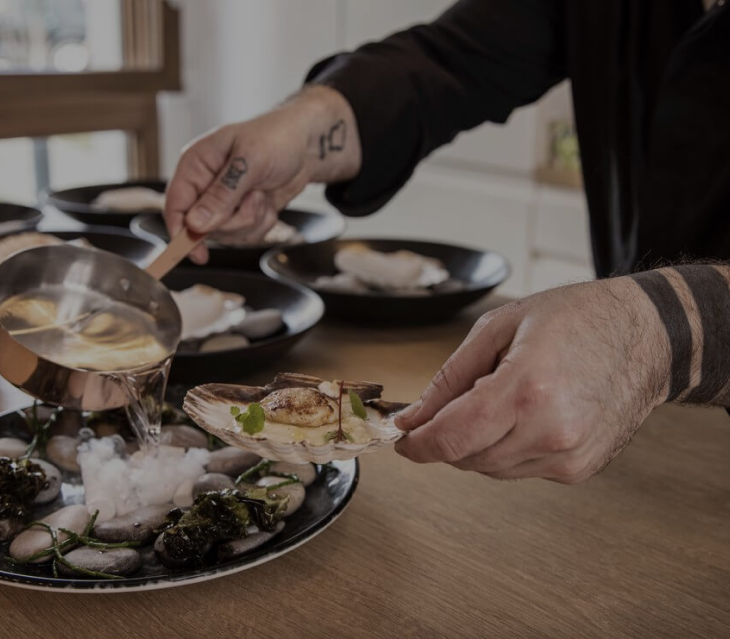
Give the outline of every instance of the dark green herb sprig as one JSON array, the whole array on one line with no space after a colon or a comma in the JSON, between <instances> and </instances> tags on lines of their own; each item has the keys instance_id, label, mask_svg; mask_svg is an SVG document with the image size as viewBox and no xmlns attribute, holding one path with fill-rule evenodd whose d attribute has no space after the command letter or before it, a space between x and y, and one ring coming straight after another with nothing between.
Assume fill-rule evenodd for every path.
<instances>
[{"instance_id":1,"label":"dark green herb sprig","mask_svg":"<svg viewBox=\"0 0 730 639\"><path fill-rule=\"evenodd\" d=\"M257 477L258 478L262 477L267 474L272 464L271 460L261 459L258 463L242 473L235 481L235 484L247 484L251 478Z\"/></svg>"},{"instance_id":2,"label":"dark green herb sprig","mask_svg":"<svg viewBox=\"0 0 730 639\"><path fill-rule=\"evenodd\" d=\"M54 555L52 567L54 577L58 579L58 563L63 565L74 571L87 576L102 579L122 579L120 576L86 569L69 562L63 555L63 551L73 546L82 545L99 549L129 548L139 546L140 542L135 541L116 543L106 543L92 537L90 535L98 515L98 511L94 512L81 535L62 527L56 528L42 521L33 521L25 528L42 527L51 535L52 542L51 546L38 552L23 560L17 560L7 557L3 559L14 564L22 565L30 563L50 555ZM58 541L58 532L62 532L68 536L64 541Z\"/></svg>"},{"instance_id":3,"label":"dark green herb sprig","mask_svg":"<svg viewBox=\"0 0 730 639\"><path fill-rule=\"evenodd\" d=\"M252 484L249 480L266 476L280 477L285 480L281 483L265 487L266 491L271 491L284 486L302 482L298 475L291 473L287 473L275 471L271 471L272 462L266 459L262 459L256 464L240 475L235 481L235 485L243 485Z\"/></svg>"},{"instance_id":4,"label":"dark green herb sprig","mask_svg":"<svg viewBox=\"0 0 730 639\"><path fill-rule=\"evenodd\" d=\"M51 428L55 423L57 418L58 410L54 410L46 421L41 421L38 415L38 404L37 400L33 405L30 415L24 411L20 411L20 414L23 418L33 436L31 441L22 458L30 458L33 453L37 450L41 453L45 453L45 448L50 435Z\"/></svg>"}]
</instances>

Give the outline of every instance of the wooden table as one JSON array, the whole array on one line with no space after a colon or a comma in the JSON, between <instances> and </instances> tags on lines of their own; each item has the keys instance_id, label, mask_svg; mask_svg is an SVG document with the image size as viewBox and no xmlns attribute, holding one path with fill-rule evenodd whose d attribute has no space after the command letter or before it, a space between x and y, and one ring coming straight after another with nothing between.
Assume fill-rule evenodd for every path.
<instances>
[{"instance_id":1,"label":"wooden table","mask_svg":"<svg viewBox=\"0 0 730 639\"><path fill-rule=\"evenodd\" d=\"M272 563L226 578L198 585L148 593L116 595L74 595L32 592L0 585L0 637L250 637L255 638L356 637L717 637L730 635L730 421L721 411L668 408L656 411L624 454L605 472L585 485L571 488L536 480L502 483L440 465L417 466L388 451L363 457L361 483L350 507L332 527L306 545ZM451 323L432 328L364 330L333 323L322 324L292 355L258 377L264 380L277 370L288 369L330 377L363 378L384 382L390 399L413 400L466 333L480 308ZM0 407L9 408L10 397L0 394Z\"/></svg>"}]
</instances>

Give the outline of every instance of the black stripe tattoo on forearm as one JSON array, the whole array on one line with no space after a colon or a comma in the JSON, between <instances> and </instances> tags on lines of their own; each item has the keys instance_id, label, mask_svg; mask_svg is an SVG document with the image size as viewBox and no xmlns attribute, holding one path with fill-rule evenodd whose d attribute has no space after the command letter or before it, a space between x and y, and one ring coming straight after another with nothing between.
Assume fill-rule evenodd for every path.
<instances>
[{"instance_id":1,"label":"black stripe tattoo on forearm","mask_svg":"<svg viewBox=\"0 0 730 639\"><path fill-rule=\"evenodd\" d=\"M692 359L692 330L685 310L675 290L667 278L658 271L650 271L636 274L631 276L642 289L652 302L656 308L667 333L671 351L671 369L669 393L667 401L673 401L689 387L690 382Z\"/></svg>"},{"instance_id":2,"label":"black stripe tattoo on forearm","mask_svg":"<svg viewBox=\"0 0 730 639\"><path fill-rule=\"evenodd\" d=\"M730 287L724 276L713 266L680 266L675 269L685 281L693 296L701 320L703 340L700 384L682 401L689 403L703 404L710 403L720 395L730 380Z\"/></svg>"}]
</instances>

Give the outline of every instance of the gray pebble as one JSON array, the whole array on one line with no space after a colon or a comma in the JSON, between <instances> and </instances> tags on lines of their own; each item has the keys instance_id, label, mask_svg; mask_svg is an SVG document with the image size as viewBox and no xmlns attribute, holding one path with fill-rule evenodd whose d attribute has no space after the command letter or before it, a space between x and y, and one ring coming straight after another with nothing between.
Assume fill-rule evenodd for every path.
<instances>
[{"instance_id":1,"label":"gray pebble","mask_svg":"<svg viewBox=\"0 0 730 639\"><path fill-rule=\"evenodd\" d=\"M102 549L87 547L83 546L72 551L65 555L65 559L83 569L121 576L128 576L139 570L141 566L141 558L138 552L132 548ZM59 563L58 568L61 575L72 577L85 575Z\"/></svg>"},{"instance_id":2,"label":"gray pebble","mask_svg":"<svg viewBox=\"0 0 730 639\"><path fill-rule=\"evenodd\" d=\"M199 495L206 492L214 491L218 491L226 489L231 489L235 488L235 484L232 478L227 475L216 473L208 473L199 477L194 484L192 493L194 500Z\"/></svg>"},{"instance_id":3,"label":"gray pebble","mask_svg":"<svg viewBox=\"0 0 730 639\"><path fill-rule=\"evenodd\" d=\"M119 516L105 522L96 524L93 531L95 537L107 543L117 543L129 541L138 541L144 544L152 540L155 532L163 523L167 515L173 507L172 503L167 505L146 506L126 515Z\"/></svg>"},{"instance_id":4,"label":"gray pebble","mask_svg":"<svg viewBox=\"0 0 730 639\"><path fill-rule=\"evenodd\" d=\"M0 519L0 542L11 540L19 533L23 530L24 526L23 522L17 519Z\"/></svg>"},{"instance_id":5,"label":"gray pebble","mask_svg":"<svg viewBox=\"0 0 730 639\"><path fill-rule=\"evenodd\" d=\"M270 532L263 531L254 533L244 538L227 542L219 546L217 550L217 557L218 561L225 561L237 558L251 551L267 542L279 533L284 527L284 521L278 522L274 531Z\"/></svg>"},{"instance_id":6,"label":"gray pebble","mask_svg":"<svg viewBox=\"0 0 730 639\"><path fill-rule=\"evenodd\" d=\"M214 473L223 474L236 477L260 461L260 457L256 454L233 447L226 447L212 452L210 456L210 460L207 466L207 472Z\"/></svg>"},{"instance_id":7,"label":"gray pebble","mask_svg":"<svg viewBox=\"0 0 730 639\"><path fill-rule=\"evenodd\" d=\"M186 448L203 448L207 449L208 438L206 433L196 428L186 425L171 425L167 426L163 426L161 430L161 443L171 446Z\"/></svg>"},{"instance_id":8,"label":"gray pebble","mask_svg":"<svg viewBox=\"0 0 730 639\"><path fill-rule=\"evenodd\" d=\"M309 463L301 464L296 464L279 461L272 464L270 471L280 473L295 474L301 480L302 484L306 487L310 486L315 480L317 476L315 465Z\"/></svg>"},{"instance_id":9,"label":"gray pebble","mask_svg":"<svg viewBox=\"0 0 730 639\"><path fill-rule=\"evenodd\" d=\"M268 494L275 497L281 497L288 494L290 497L284 517L288 517L298 510L303 503L306 496L306 491L304 487L301 483L293 483L272 491ZM271 486L287 481L283 477L267 476L260 479L257 483L258 486Z\"/></svg>"},{"instance_id":10,"label":"gray pebble","mask_svg":"<svg viewBox=\"0 0 730 639\"><path fill-rule=\"evenodd\" d=\"M62 476L58 468L46 461L38 459L32 462L39 465L43 469L48 484L46 488L41 491L32 503L40 505L49 503L55 500L61 492Z\"/></svg>"},{"instance_id":11,"label":"gray pebble","mask_svg":"<svg viewBox=\"0 0 730 639\"><path fill-rule=\"evenodd\" d=\"M41 551L52 546L52 540L50 534L44 529L36 526L21 533L14 539L9 548L9 553L12 558L18 560L24 560ZM42 519L41 521L50 525L57 529L62 527L78 534L83 532L89 520L89 514L85 505L72 505L61 509ZM35 560L33 563L45 563L51 561L53 556L49 555ZM68 538L67 534L58 531L58 541L62 542Z\"/></svg>"},{"instance_id":12,"label":"gray pebble","mask_svg":"<svg viewBox=\"0 0 730 639\"><path fill-rule=\"evenodd\" d=\"M78 439L64 435L57 435L49 439L46 448L46 455L48 460L63 470L74 472L80 472L80 468L77 462L78 449Z\"/></svg>"},{"instance_id":13,"label":"gray pebble","mask_svg":"<svg viewBox=\"0 0 730 639\"><path fill-rule=\"evenodd\" d=\"M266 309L249 312L241 323L234 329L250 339L263 339L276 333L284 327L284 322L282 313L277 309Z\"/></svg>"},{"instance_id":14,"label":"gray pebble","mask_svg":"<svg viewBox=\"0 0 730 639\"><path fill-rule=\"evenodd\" d=\"M24 455L30 443L17 438L5 437L7 438L0 438L0 457L5 457L16 458ZM31 457L36 457L39 455L35 450Z\"/></svg>"},{"instance_id":15,"label":"gray pebble","mask_svg":"<svg viewBox=\"0 0 730 639\"><path fill-rule=\"evenodd\" d=\"M173 499L174 506L180 508L188 508L192 506L194 501L192 490L193 492L194 481L187 480L179 484L174 494Z\"/></svg>"}]
</instances>

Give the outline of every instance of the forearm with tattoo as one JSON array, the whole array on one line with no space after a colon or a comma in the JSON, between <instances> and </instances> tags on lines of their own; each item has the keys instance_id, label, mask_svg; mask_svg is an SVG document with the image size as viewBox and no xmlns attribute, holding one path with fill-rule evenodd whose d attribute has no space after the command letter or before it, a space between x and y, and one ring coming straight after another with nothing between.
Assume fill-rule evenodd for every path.
<instances>
[{"instance_id":1,"label":"forearm with tattoo","mask_svg":"<svg viewBox=\"0 0 730 639\"><path fill-rule=\"evenodd\" d=\"M712 404L730 406L730 269L724 266L696 264L679 266L636 274L631 276L653 303L666 332L671 353L671 363L667 400L695 404Z\"/></svg>"},{"instance_id":2,"label":"forearm with tattoo","mask_svg":"<svg viewBox=\"0 0 730 639\"><path fill-rule=\"evenodd\" d=\"M362 152L356 118L352 107L342 94L327 86L312 85L307 87L284 104L294 107L311 132L308 152L310 181L329 183L344 181L354 178L359 172L362 160Z\"/></svg>"}]
</instances>

